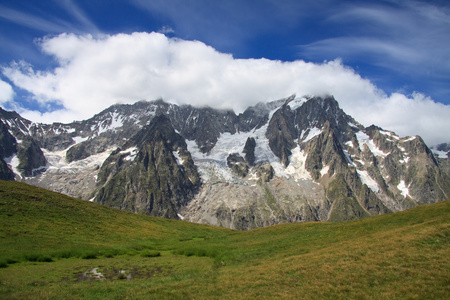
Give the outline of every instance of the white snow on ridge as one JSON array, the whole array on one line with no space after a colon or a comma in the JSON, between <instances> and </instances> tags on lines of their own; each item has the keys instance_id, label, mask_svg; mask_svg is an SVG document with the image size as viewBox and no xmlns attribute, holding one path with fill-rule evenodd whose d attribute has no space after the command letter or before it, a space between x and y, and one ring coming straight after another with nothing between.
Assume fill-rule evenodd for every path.
<instances>
[{"instance_id":1,"label":"white snow on ridge","mask_svg":"<svg viewBox=\"0 0 450 300\"><path fill-rule=\"evenodd\" d=\"M305 138L306 130L304 134L303 132L299 135L302 136L303 136L302 141L302 142L306 142L310 140L321 133L322 131L323 130L316 127L312 127L314 128L310 128L307 136Z\"/></svg>"},{"instance_id":2,"label":"white snow on ridge","mask_svg":"<svg viewBox=\"0 0 450 300\"><path fill-rule=\"evenodd\" d=\"M104 132L111 130L115 130L118 128L123 127L123 125L124 117L119 114L120 113L115 112L111 114L111 124L107 125L105 120L101 125L100 125L96 128L91 128L92 131L97 130L98 130L98 135L99 135Z\"/></svg>"},{"instance_id":3,"label":"white snow on ridge","mask_svg":"<svg viewBox=\"0 0 450 300\"><path fill-rule=\"evenodd\" d=\"M184 161L179 154L179 152L177 151L173 151L173 154L176 160L178 165L183 165Z\"/></svg>"},{"instance_id":4,"label":"white snow on ridge","mask_svg":"<svg viewBox=\"0 0 450 300\"><path fill-rule=\"evenodd\" d=\"M396 135L393 133L389 131L385 131L381 130L380 131L381 134L389 136L397 140L401 139Z\"/></svg>"},{"instance_id":5,"label":"white snow on ridge","mask_svg":"<svg viewBox=\"0 0 450 300\"><path fill-rule=\"evenodd\" d=\"M349 126L354 128L359 129L359 128L356 124L349 122L348 124Z\"/></svg>"},{"instance_id":6,"label":"white snow on ridge","mask_svg":"<svg viewBox=\"0 0 450 300\"><path fill-rule=\"evenodd\" d=\"M120 154L124 154L128 153L128 154L125 158L124 156L124 160L130 161L134 161L138 152L138 149L136 147L132 147L125 150L119 152Z\"/></svg>"},{"instance_id":7,"label":"white snow on ridge","mask_svg":"<svg viewBox=\"0 0 450 300\"><path fill-rule=\"evenodd\" d=\"M305 103L309 100L308 99L303 97L301 98L296 98L290 102L288 104L291 110L295 110L300 107Z\"/></svg>"},{"instance_id":8,"label":"white snow on ridge","mask_svg":"<svg viewBox=\"0 0 450 300\"><path fill-rule=\"evenodd\" d=\"M376 146L374 142L370 138L368 135L361 131L360 131L356 133L357 138L360 148L361 151L365 151L364 150L363 144L367 145L371 152L376 156L383 157L383 158L390 154L391 153L386 153L384 152Z\"/></svg>"},{"instance_id":9,"label":"white snow on ridge","mask_svg":"<svg viewBox=\"0 0 450 300\"><path fill-rule=\"evenodd\" d=\"M120 113L114 112L112 115L112 121L109 127L111 128L109 129L114 129L118 128L123 127L123 125L124 117L119 114Z\"/></svg>"},{"instance_id":10,"label":"white snow on ridge","mask_svg":"<svg viewBox=\"0 0 450 300\"><path fill-rule=\"evenodd\" d=\"M378 193L380 189L376 181L371 178L367 171L358 170L357 168L357 172L360 178L362 183L367 185L373 192Z\"/></svg>"},{"instance_id":11,"label":"white snow on ridge","mask_svg":"<svg viewBox=\"0 0 450 300\"><path fill-rule=\"evenodd\" d=\"M412 137L407 138L404 140L401 141L403 142L408 142L413 140L416 139L416 136L412 136Z\"/></svg>"}]
</instances>

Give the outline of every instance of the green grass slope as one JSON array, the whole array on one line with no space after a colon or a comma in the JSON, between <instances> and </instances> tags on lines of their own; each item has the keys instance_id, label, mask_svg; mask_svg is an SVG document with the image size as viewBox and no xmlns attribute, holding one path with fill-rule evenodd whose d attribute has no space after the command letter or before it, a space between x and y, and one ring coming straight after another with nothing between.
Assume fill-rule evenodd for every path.
<instances>
[{"instance_id":1,"label":"green grass slope","mask_svg":"<svg viewBox=\"0 0 450 300\"><path fill-rule=\"evenodd\" d=\"M297 299L450 299L450 201L420 207L400 213L341 223L312 223L279 225L243 232L191 223L137 215L82 201L20 183L0 181L0 299L221 299L282 298Z\"/></svg>"}]
</instances>

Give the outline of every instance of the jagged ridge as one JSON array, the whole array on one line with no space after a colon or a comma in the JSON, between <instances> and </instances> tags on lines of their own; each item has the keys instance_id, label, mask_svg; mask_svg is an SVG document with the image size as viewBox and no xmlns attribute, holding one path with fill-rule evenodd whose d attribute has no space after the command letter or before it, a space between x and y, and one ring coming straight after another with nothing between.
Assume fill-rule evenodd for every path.
<instances>
[{"instance_id":1,"label":"jagged ridge","mask_svg":"<svg viewBox=\"0 0 450 300\"><path fill-rule=\"evenodd\" d=\"M436 158L420 137L399 138L396 134L374 126L365 128L339 108L338 102L332 97L292 97L254 106L237 116L234 112L169 104L161 100L150 102L141 101L132 105L115 105L85 121L64 124L56 123L49 125L32 123L13 112L0 111L0 138L2 142L0 172L1 178L10 179L15 175L17 179L74 196L134 212L242 229L246 229L286 222L311 221L339 221L402 210L422 204L445 200L450 194L447 159Z\"/></svg>"}]
</instances>

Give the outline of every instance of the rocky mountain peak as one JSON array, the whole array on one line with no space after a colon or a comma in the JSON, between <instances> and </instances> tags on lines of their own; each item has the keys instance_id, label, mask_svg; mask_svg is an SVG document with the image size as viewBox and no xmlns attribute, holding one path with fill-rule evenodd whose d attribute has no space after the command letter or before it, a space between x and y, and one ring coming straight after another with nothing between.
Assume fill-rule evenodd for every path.
<instances>
[{"instance_id":1,"label":"rocky mountain peak","mask_svg":"<svg viewBox=\"0 0 450 300\"><path fill-rule=\"evenodd\" d=\"M175 219L179 218L177 214L178 210L191 199L199 187L200 179L189 152L183 138L175 132L168 117L160 115L154 117L149 125L137 132L123 147L116 150L108 157L100 169L94 201L106 205L135 212Z\"/></svg>"},{"instance_id":2,"label":"rocky mountain peak","mask_svg":"<svg viewBox=\"0 0 450 300\"><path fill-rule=\"evenodd\" d=\"M180 135L176 133L169 118L162 114L156 116L151 120L149 124L139 131L125 143L123 147L126 148L133 146L140 148L142 148L145 144L152 143L156 141L162 141L168 148L172 149L176 149L180 147L186 148L186 144L184 140Z\"/></svg>"},{"instance_id":3,"label":"rocky mountain peak","mask_svg":"<svg viewBox=\"0 0 450 300\"><path fill-rule=\"evenodd\" d=\"M344 112L334 97L293 96L275 101L256 104L237 115L233 111L166 103L162 100L142 101L128 105L114 105L87 120L63 124L42 124L30 122L14 112L0 111L0 179L16 179L77 197L133 212L241 229L247 229L285 222L324 221L338 221L402 210L422 204L448 199L450 193L449 164L447 158L436 158L420 137L402 137L374 125L366 128Z\"/></svg>"}]
</instances>

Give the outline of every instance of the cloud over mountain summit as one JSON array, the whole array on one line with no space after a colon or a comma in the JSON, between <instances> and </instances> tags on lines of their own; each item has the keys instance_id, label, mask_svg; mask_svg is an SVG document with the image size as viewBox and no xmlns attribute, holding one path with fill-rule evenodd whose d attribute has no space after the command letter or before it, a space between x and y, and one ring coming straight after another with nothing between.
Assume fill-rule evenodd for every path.
<instances>
[{"instance_id":1,"label":"cloud over mountain summit","mask_svg":"<svg viewBox=\"0 0 450 300\"><path fill-rule=\"evenodd\" d=\"M419 93L408 95L397 93L387 95L370 81L362 77L353 69L344 65L339 59L320 63L315 63L298 60L286 62L266 59L236 59L232 55L220 52L201 42L168 37L160 33L137 32L129 34L103 35L97 38L90 35L62 34L41 39L38 43L43 52L55 60L55 66L46 70L37 70L25 61L11 63L2 69L2 73L17 87L26 90L42 107L57 102L56 110L43 113L22 109L21 113L32 120L48 122L59 121L66 122L88 118L114 103L132 103L141 99L151 100L162 98L169 102L227 109L234 109L237 113L258 102L276 100L293 94L302 95L334 95L344 110L366 126L374 124L396 131L400 135L422 135L428 143L433 144L446 141L448 137L445 132L450 125L450 106L435 102ZM8 91L8 84L0 81L1 101L6 102L12 98Z\"/></svg>"}]
</instances>

